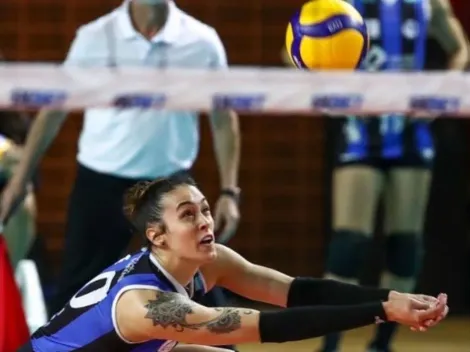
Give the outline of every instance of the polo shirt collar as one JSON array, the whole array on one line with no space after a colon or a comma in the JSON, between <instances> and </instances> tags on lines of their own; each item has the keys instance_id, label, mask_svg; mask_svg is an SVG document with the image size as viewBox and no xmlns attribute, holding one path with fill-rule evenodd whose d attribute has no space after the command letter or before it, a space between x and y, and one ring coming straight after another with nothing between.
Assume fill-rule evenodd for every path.
<instances>
[{"instance_id":1,"label":"polo shirt collar","mask_svg":"<svg viewBox=\"0 0 470 352\"><path fill-rule=\"evenodd\" d=\"M172 43L176 41L178 36L181 24L181 20L180 11L175 4L174 1L169 1L169 11L167 21L161 29L151 40L153 42L158 43L156 42ZM134 39L142 36L134 27L130 15L130 2L133 0L126 0L118 9L118 15L117 19L121 34L124 39Z\"/></svg>"}]
</instances>

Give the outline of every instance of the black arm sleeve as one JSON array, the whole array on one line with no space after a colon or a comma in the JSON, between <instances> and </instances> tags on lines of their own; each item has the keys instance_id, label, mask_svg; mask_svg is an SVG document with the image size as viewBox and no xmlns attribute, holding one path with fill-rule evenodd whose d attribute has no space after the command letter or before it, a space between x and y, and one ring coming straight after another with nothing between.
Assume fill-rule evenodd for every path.
<instances>
[{"instance_id":1,"label":"black arm sleeve","mask_svg":"<svg viewBox=\"0 0 470 352\"><path fill-rule=\"evenodd\" d=\"M260 312L259 322L260 340L267 343L274 342L279 343L313 338L340 331L348 330L372 324L378 320L385 320L386 318L381 302L353 306L327 307L322 306L289 308L279 311Z\"/></svg>"},{"instance_id":2,"label":"black arm sleeve","mask_svg":"<svg viewBox=\"0 0 470 352\"><path fill-rule=\"evenodd\" d=\"M289 290L287 304L288 307L308 306L317 305L352 305L377 301L387 301L390 290L373 288L343 283L333 280L306 278L296 278L292 283Z\"/></svg>"}]
</instances>

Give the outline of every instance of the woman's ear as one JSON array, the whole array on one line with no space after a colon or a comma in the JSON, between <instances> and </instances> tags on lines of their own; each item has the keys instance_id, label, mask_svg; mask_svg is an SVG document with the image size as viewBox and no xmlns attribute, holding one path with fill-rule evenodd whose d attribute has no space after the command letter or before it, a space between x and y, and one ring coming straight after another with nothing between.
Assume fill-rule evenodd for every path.
<instances>
[{"instance_id":1,"label":"woman's ear","mask_svg":"<svg viewBox=\"0 0 470 352\"><path fill-rule=\"evenodd\" d=\"M149 241L153 245L158 248L164 247L166 244L166 240L165 242L166 237L162 225L158 224L159 225L152 226L146 229L146 236Z\"/></svg>"}]
</instances>

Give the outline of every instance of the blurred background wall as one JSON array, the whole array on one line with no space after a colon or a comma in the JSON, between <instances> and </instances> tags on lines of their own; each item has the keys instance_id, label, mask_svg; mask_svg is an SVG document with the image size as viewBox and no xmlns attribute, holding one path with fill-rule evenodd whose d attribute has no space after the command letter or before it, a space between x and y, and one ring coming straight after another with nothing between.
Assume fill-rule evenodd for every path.
<instances>
[{"instance_id":1,"label":"blurred background wall","mask_svg":"<svg viewBox=\"0 0 470 352\"><path fill-rule=\"evenodd\" d=\"M328 164L326 159L327 133L324 120L294 116L264 116L242 116L243 146L240 181L243 194L241 209L242 223L232 245L251 260L274 267L294 275L321 275L323 268L323 253L328 234ZM454 292L455 305L462 312L470 300L468 285L470 281L466 206L468 183L467 170L470 163L465 142L470 133L469 124L458 121L444 121L439 133L447 136L439 157L439 168L433 189L428 226L428 257L421 284L428 290ZM0 0L0 47L7 59L15 61L61 61L65 56L76 29L81 25L98 17L120 4L120 0ZM305 1L240 0L234 1L212 0L176 0L180 7L216 28L226 44L229 60L234 65L281 65L280 56L288 16ZM49 254L48 259L52 267L57 267L60 263L67 198L74 175L75 162L74 158L81 121L80 115L74 115L68 122L41 165L42 183L39 194L39 230ZM219 186L207 124L203 118L203 143L196 169L196 177L212 200L217 196ZM470 1L456 0L454 5L469 34L470 24ZM467 291L460 288L467 284Z\"/></svg>"}]
</instances>

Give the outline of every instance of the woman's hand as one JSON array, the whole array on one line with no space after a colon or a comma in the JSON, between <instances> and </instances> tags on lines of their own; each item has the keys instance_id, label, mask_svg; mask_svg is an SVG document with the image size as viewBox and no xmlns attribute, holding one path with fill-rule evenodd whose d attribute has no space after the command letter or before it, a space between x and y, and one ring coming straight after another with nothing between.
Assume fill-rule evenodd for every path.
<instances>
[{"instance_id":1,"label":"woman's hand","mask_svg":"<svg viewBox=\"0 0 470 352\"><path fill-rule=\"evenodd\" d=\"M404 294L392 291L387 302L384 303L384 308L388 318L388 320L396 322L401 324L410 326L415 331L425 331L430 327L435 325L443 319L448 314L447 295L441 294L436 298L425 295Z\"/></svg>"},{"instance_id":2,"label":"woman's hand","mask_svg":"<svg viewBox=\"0 0 470 352\"><path fill-rule=\"evenodd\" d=\"M391 291L389 296L389 300L395 300L411 298L420 302L429 304L431 306L436 306L441 299L445 303L445 308L441 315L435 318L425 322L422 328L426 329L433 326L437 324L447 316L449 309L447 305L447 294L440 294L437 298L432 296L421 294L414 294L400 293L396 291ZM415 332L417 330L412 328Z\"/></svg>"}]
</instances>

